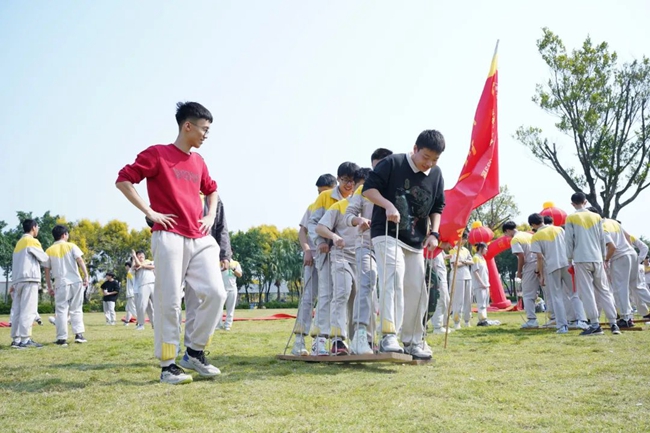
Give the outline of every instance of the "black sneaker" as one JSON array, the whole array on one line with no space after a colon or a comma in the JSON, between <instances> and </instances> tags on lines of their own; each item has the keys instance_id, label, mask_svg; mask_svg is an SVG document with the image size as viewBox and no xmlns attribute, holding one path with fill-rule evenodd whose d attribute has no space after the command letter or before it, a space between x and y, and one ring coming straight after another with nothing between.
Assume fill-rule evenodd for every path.
<instances>
[{"instance_id":1,"label":"black sneaker","mask_svg":"<svg viewBox=\"0 0 650 433\"><path fill-rule=\"evenodd\" d=\"M334 355L349 355L349 350L346 344L343 340L339 339L335 339L332 343L331 352Z\"/></svg>"},{"instance_id":2,"label":"black sneaker","mask_svg":"<svg viewBox=\"0 0 650 433\"><path fill-rule=\"evenodd\" d=\"M650 313L644 316L643 315L643 319L648 320L650 320Z\"/></svg>"},{"instance_id":3,"label":"black sneaker","mask_svg":"<svg viewBox=\"0 0 650 433\"><path fill-rule=\"evenodd\" d=\"M16 349L20 349L21 347L20 348L20 343L15 341L12 341L11 345L9 346L12 348Z\"/></svg>"},{"instance_id":4,"label":"black sneaker","mask_svg":"<svg viewBox=\"0 0 650 433\"><path fill-rule=\"evenodd\" d=\"M590 326L589 328L581 332L580 335L583 336L603 335L604 333L601 327L599 326L595 327L595 328ZM611 326L615 326L617 325L613 325Z\"/></svg>"},{"instance_id":5,"label":"black sneaker","mask_svg":"<svg viewBox=\"0 0 650 433\"><path fill-rule=\"evenodd\" d=\"M620 328L630 328L634 326L632 320L619 319L616 324Z\"/></svg>"},{"instance_id":6,"label":"black sneaker","mask_svg":"<svg viewBox=\"0 0 650 433\"><path fill-rule=\"evenodd\" d=\"M59 339L55 341L54 344L63 347L67 347L68 345L67 341L63 339Z\"/></svg>"},{"instance_id":7,"label":"black sneaker","mask_svg":"<svg viewBox=\"0 0 650 433\"><path fill-rule=\"evenodd\" d=\"M621 334L621 332L619 326L616 324L612 324L611 326L611 330L612 334L617 335Z\"/></svg>"},{"instance_id":8,"label":"black sneaker","mask_svg":"<svg viewBox=\"0 0 650 433\"><path fill-rule=\"evenodd\" d=\"M489 326L489 322L486 320L480 320L479 322L478 320L477 326Z\"/></svg>"},{"instance_id":9,"label":"black sneaker","mask_svg":"<svg viewBox=\"0 0 650 433\"><path fill-rule=\"evenodd\" d=\"M86 343L87 341L84 337L82 333L79 333L75 335L75 343Z\"/></svg>"},{"instance_id":10,"label":"black sneaker","mask_svg":"<svg viewBox=\"0 0 650 433\"><path fill-rule=\"evenodd\" d=\"M40 326L44 325L43 324L41 319L39 317L36 321L36 323Z\"/></svg>"},{"instance_id":11,"label":"black sneaker","mask_svg":"<svg viewBox=\"0 0 650 433\"><path fill-rule=\"evenodd\" d=\"M176 365L177 364L173 364L167 367L163 367L161 373L160 380L162 383L175 384L184 384L192 382L192 376L186 374L184 370Z\"/></svg>"}]
</instances>

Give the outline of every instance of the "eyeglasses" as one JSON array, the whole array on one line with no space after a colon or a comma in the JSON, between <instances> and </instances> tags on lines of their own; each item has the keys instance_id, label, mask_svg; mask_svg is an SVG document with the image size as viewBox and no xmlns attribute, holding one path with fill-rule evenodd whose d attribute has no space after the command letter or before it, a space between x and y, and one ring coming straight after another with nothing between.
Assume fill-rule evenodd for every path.
<instances>
[{"instance_id":1,"label":"eyeglasses","mask_svg":"<svg viewBox=\"0 0 650 433\"><path fill-rule=\"evenodd\" d=\"M342 177L338 179L341 184L352 184L354 183L354 179L347 178Z\"/></svg>"},{"instance_id":2,"label":"eyeglasses","mask_svg":"<svg viewBox=\"0 0 650 433\"><path fill-rule=\"evenodd\" d=\"M203 133L204 136L206 136L208 135L210 131L209 127L204 126L202 127L192 122L187 122L189 123L200 129Z\"/></svg>"}]
</instances>

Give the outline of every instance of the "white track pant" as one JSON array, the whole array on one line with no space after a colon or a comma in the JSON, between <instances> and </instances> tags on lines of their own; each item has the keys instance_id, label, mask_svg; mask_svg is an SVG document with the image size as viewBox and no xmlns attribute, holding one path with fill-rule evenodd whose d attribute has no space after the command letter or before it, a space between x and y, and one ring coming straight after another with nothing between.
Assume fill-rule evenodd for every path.
<instances>
[{"instance_id":1,"label":"white track pant","mask_svg":"<svg viewBox=\"0 0 650 433\"><path fill-rule=\"evenodd\" d=\"M627 320L632 318L632 311L629 297L631 292L635 290L637 284L638 274L638 268L636 263L637 255L625 255L611 260L609 267L610 286L614 296L615 303L621 318Z\"/></svg>"},{"instance_id":2,"label":"white track pant","mask_svg":"<svg viewBox=\"0 0 650 433\"><path fill-rule=\"evenodd\" d=\"M297 314L294 332L296 334L306 335L309 331L311 327L314 304L318 296L318 274L317 267L314 265L304 267L303 288L303 292L301 297Z\"/></svg>"},{"instance_id":3,"label":"white track pant","mask_svg":"<svg viewBox=\"0 0 650 433\"><path fill-rule=\"evenodd\" d=\"M450 298L447 277L447 272L436 272L440 280L439 292L439 296L434 313L431 320L432 324L434 328L440 328L446 325L448 321L444 319L447 317Z\"/></svg>"},{"instance_id":4,"label":"white track pant","mask_svg":"<svg viewBox=\"0 0 650 433\"><path fill-rule=\"evenodd\" d=\"M132 295L132 297L127 297L126 301L125 312L126 312L125 323L129 323L130 321L133 317L137 317L137 312L135 304L135 299Z\"/></svg>"},{"instance_id":5,"label":"white track pant","mask_svg":"<svg viewBox=\"0 0 650 433\"><path fill-rule=\"evenodd\" d=\"M487 309L489 297L489 285L488 288L474 288L474 295L476 299L478 316L479 321L483 320L487 320Z\"/></svg>"},{"instance_id":6,"label":"white track pant","mask_svg":"<svg viewBox=\"0 0 650 433\"><path fill-rule=\"evenodd\" d=\"M535 273L536 267L536 263L524 264L522 275L522 280L521 285L524 308L528 320L536 320L537 316L535 310L535 302L538 295L539 281Z\"/></svg>"},{"instance_id":7,"label":"white track pant","mask_svg":"<svg viewBox=\"0 0 650 433\"><path fill-rule=\"evenodd\" d=\"M638 274L637 283L636 287L632 290L631 295L635 302L638 312L641 316L645 316L650 312L648 308L650 305L650 292L645 282L645 278L644 265L640 264L642 265L638 265Z\"/></svg>"},{"instance_id":8,"label":"white track pant","mask_svg":"<svg viewBox=\"0 0 650 433\"><path fill-rule=\"evenodd\" d=\"M237 296L237 292L236 287L232 289L226 289L226 296L224 306L220 314L218 314L219 319L219 323L222 323L222 327L230 329L232 326L234 318L234 313L236 304ZM223 320L223 310L225 310L226 316L225 320Z\"/></svg>"},{"instance_id":9,"label":"white track pant","mask_svg":"<svg viewBox=\"0 0 650 433\"><path fill-rule=\"evenodd\" d=\"M371 330L373 329L374 316L373 295L376 287L377 275L376 261L372 249L361 247L356 250L356 268L359 279L358 284L358 290L355 297L353 318L354 322L366 326Z\"/></svg>"},{"instance_id":10,"label":"white track pant","mask_svg":"<svg viewBox=\"0 0 650 433\"><path fill-rule=\"evenodd\" d=\"M68 317L70 322L73 334L83 333L85 330L83 319L83 311L84 289L82 282L63 286L55 288L55 320L57 340L67 340L68 336Z\"/></svg>"},{"instance_id":11,"label":"white track pant","mask_svg":"<svg viewBox=\"0 0 650 433\"><path fill-rule=\"evenodd\" d=\"M163 231L155 231L152 236L152 248L156 270L156 277L154 295L154 333L155 355L161 362L161 366L167 366L173 363L180 347L180 328L182 288L185 281L185 296L186 318L184 345L195 350L202 350L209 344L218 320L217 314L224 301L226 295L218 264L220 251L215 239L211 236L194 239L186 238L174 233Z\"/></svg>"},{"instance_id":12,"label":"white track pant","mask_svg":"<svg viewBox=\"0 0 650 433\"><path fill-rule=\"evenodd\" d=\"M426 298L424 257L422 252L414 252L396 245L395 237L380 237L372 240L376 256L380 293L380 323L382 335L401 333L401 341L406 344L419 344L422 340L425 331L423 322L423 318L426 313L428 302Z\"/></svg>"},{"instance_id":13,"label":"white track pant","mask_svg":"<svg viewBox=\"0 0 650 433\"><path fill-rule=\"evenodd\" d=\"M149 318L150 322L153 326L155 314L154 303L154 290L155 284L147 284L140 287L140 292L135 294L136 313L137 325L141 326L145 326L145 313ZM155 274L158 274L157 269Z\"/></svg>"},{"instance_id":14,"label":"white track pant","mask_svg":"<svg viewBox=\"0 0 650 433\"><path fill-rule=\"evenodd\" d=\"M581 300L577 291L573 289L573 284L571 279L567 282L563 282L563 291L568 295L564 297L565 301L565 309L568 321L581 321L586 322L587 320L585 313L583 304Z\"/></svg>"},{"instance_id":15,"label":"white track pant","mask_svg":"<svg viewBox=\"0 0 650 433\"><path fill-rule=\"evenodd\" d=\"M14 292L12 308L14 311L11 327L11 335L15 338L20 338L25 340L31 337L32 333L32 326L37 314L38 302L38 283L34 282L23 282L14 284Z\"/></svg>"},{"instance_id":16,"label":"white track pant","mask_svg":"<svg viewBox=\"0 0 650 433\"><path fill-rule=\"evenodd\" d=\"M602 262L587 262L583 263L574 263L576 288L584 306L585 314L592 324L598 323L599 317L599 307L604 310L606 316L610 323L614 323L617 317L614 299L608 285L604 267Z\"/></svg>"},{"instance_id":17,"label":"white track pant","mask_svg":"<svg viewBox=\"0 0 650 433\"><path fill-rule=\"evenodd\" d=\"M329 253L325 254L317 252L314 261L317 267L318 279L318 293L315 319L310 332L311 336L323 336L327 337L330 330L330 307L333 291L331 276L331 271Z\"/></svg>"},{"instance_id":18,"label":"white track pant","mask_svg":"<svg viewBox=\"0 0 650 433\"><path fill-rule=\"evenodd\" d=\"M345 259L341 251L334 249L330 254L333 289L332 300L330 306L330 321L331 327L329 336L334 337L340 337L344 339L348 338L349 323L350 311L348 307L354 300L355 288L355 280L356 268L355 264Z\"/></svg>"},{"instance_id":19,"label":"white track pant","mask_svg":"<svg viewBox=\"0 0 650 433\"><path fill-rule=\"evenodd\" d=\"M568 271L568 267L564 267L546 274L546 286L555 306L555 312L556 328L560 329L563 326L568 326L568 322L567 313L563 299L573 294L572 291L572 283L571 276ZM570 289L571 293L567 292Z\"/></svg>"},{"instance_id":20,"label":"white track pant","mask_svg":"<svg viewBox=\"0 0 650 433\"><path fill-rule=\"evenodd\" d=\"M468 279L461 279L457 277L454 289L454 293L452 301L453 318L455 323L460 323L461 317L465 322L469 322L471 318L472 290L472 281Z\"/></svg>"},{"instance_id":21,"label":"white track pant","mask_svg":"<svg viewBox=\"0 0 650 433\"><path fill-rule=\"evenodd\" d=\"M103 308L107 324L108 323L115 323L116 318L115 307L115 302L113 301L103 301Z\"/></svg>"}]
</instances>

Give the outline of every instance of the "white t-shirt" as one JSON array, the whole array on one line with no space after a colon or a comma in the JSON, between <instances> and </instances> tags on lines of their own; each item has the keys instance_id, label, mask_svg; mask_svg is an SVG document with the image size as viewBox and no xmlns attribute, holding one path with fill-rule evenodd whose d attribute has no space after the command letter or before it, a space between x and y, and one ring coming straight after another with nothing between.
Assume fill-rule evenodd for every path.
<instances>
[{"instance_id":1,"label":"white t-shirt","mask_svg":"<svg viewBox=\"0 0 650 433\"><path fill-rule=\"evenodd\" d=\"M473 258L473 266L472 273L473 287L476 289L482 288L489 287L489 276L488 272L487 263L484 257L476 253ZM476 274L477 273L481 280L485 285L484 287L479 281Z\"/></svg>"},{"instance_id":2,"label":"white t-shirt","mask_svg":"<svg viewBox=\"0 0 650 433\"><path fill-rule=\"evenodd\" d=\"M226 291L236 291L237 289L235 272L242 274L242 270L239 262L232 260L234 261L230 261L230 266L228 270L222 272L222 276L224 284Z\"/></svg>"},{"instance_id":3,"label":"white t-shirt","mask_svg":"<svg viewBox=\"0 0 650 433\"><path fill-rule=\"evenodd\" d=\"M155 275L154 270L150 269L141 268L136 271L136 283L135 281L136 292L139 293L139 287L149 284L155 284ZM143 265L149 265L153 266L155 262L148 260L144 260Z\"/></svg>"}]
</instances>

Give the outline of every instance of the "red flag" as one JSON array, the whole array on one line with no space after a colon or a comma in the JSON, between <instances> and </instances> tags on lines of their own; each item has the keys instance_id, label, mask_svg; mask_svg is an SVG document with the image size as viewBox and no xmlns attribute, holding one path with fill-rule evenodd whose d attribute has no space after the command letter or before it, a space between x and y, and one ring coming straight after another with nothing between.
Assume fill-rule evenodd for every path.
<instances>
[{"instance_id":1,"label":"red flag","mask_svg":"<svg viewBox=\"0 0 650 433\"><path fill-rule=\"evenodd\" d=\"M441 217L441 223L439 232L441 240L453 244L461 237L469 219L471 211L497 195L499 191L497 102L497 86L498 82L497 61L497 48L495 51L489 73L475 115L471 139L470 149L466 161L456 184L452 189L445 191L446 204Z\"/></svg>"}]
</instances>

